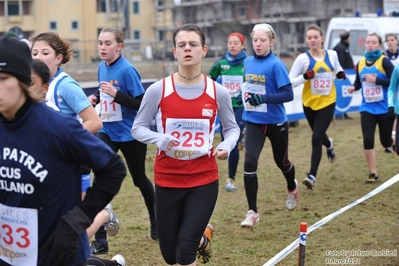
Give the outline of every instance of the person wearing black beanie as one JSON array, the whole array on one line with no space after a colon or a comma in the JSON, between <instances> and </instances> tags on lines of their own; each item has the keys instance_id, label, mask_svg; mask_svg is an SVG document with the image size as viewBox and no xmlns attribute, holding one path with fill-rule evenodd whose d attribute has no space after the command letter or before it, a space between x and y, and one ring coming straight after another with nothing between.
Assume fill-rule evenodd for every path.
<instances>
[{"instance_id":1,"label":"person wearing black beanie","mask_svg":"<svg viewBox=\"0 0 399 266\"><path fill-rule=\"evenodd\" d=\"M32 58L31 53L28 46L24 43L14 38L9 37L5 36L0 38L0 72L8 73L14 76L23 83L29 86L31 82L31 72Z\"/></svg>"},{"instance_id":2,"label":"person wearing black beanie","mask_svg":"<svg viewBox=\"0 0 399 266\"><path fill-rule=\"evenodd\" d=\"M41 100L31 92L28 88L31 82L31 69L32 59L29 48L23 43L14 38L4 36L0 38L0 122L14 121L19 113L16 112L22 108L27 97L32 102L37 102ZM20 89L15 89L16 86Z\"/></svg>"}]
</instances>

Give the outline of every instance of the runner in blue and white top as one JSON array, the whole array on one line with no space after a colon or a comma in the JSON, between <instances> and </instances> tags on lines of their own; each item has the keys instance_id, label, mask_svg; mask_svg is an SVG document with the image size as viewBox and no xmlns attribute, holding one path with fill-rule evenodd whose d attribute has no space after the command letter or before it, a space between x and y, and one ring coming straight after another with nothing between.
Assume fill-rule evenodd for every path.
<instances>
[{"instance_id":1,"label":"runner in blue and white top","mask_svg":"<svg viewBox=\"0 0 399 266\"><path fill-rule=\"evenodd\" d=\"M61 112L71 116L79 116L83 121L83 127L93 134L102 128L102 123L94 109L91 105L80 85L71 77L61 69L61 65L67 63L73 54L73 49L69 41L62 39L57 33L47 32L38 35L33 39L32 46L32 55L34 59L38 59L46 63L50 71L50 81L49 90L46 96L46 100L51 101L59 108Z\"/></svg>"},{"instance_id":2,"label":"runner in blue and white top","mask_svg":"<svg viewBox=\"0 0 399 266\"><path fill-rule=\"evenodd\" d=\"M377 172L377 166L376 153L374 147L374 137L377 124L379 128L380 141L383 147L388 148L392 146L393 142L391 134L395 117L393 108L388 109L388 89L392 72L394 68L393 64L383 54L381 50L382 43L382 39L377 33L372 33L367 35L365 43L365 50L364 57L359 62L356 67L356 79L352 86L348 87L348 92L352 93L356 90L361 90L362 94L362 102L359 108L363 141L364 152L368 166L369 176L365 183L373 184L381 181Z\"/></svg>"},{"instance_id":3,"label":"runner in blue and white top","mask_svg":"<svg viewBox=\"0 0 399 266\"><path fill-rule=\"evenodd\" d=\"M45 96L47 92L50 78L50 71L45 63L37 59L33 59L32 64L31 83L29 89L33 94L43 101L45 101ZM104 224L108 226L107 230L108 234L113 234L118 232L120 224L118 226L119 221L116 217L111 208L107 205L108 206L99 213L90 227L86 231L89 239L93 236L100 226ZM92 255L87 261L87 265L116 266L120 266L125 264L118 265L117 262L113 261L116 258L124 258L120 255L117 255L111 260L96 257ZM54 105L50 100L45 103L50 107L57 111L59 111L58 107Z\"/></svg>"},{"instance_id":4,"label":"runner in blue and white top","mask_svg":"<svg viewBox=\"0 0 399 266\"><path fill-rule=\"evenodd\" d=\"M288 158L288 126L285 108L283 103L288 102L293 100L293 92L287 69L283 62L273 54L272 48L276 41L276 35L274 29L268 24L256 24L251 34L254 55L246 58L244 64L245 81L242 86L242 97L236 98L239 102L244 103L244 109L243 118L246 122L245 126L246 130L245 145L244 180L245 189L248 203L248 211L246 215L246 219L241 223L241 227L251 227L259 222L259 216L257 208L257 201L258 181L257 170L259 157L267 137L269 138L272 147L274 160L286 179L288 196L286 202L287 209L291 210L296 207L298 199L298 187L295 178L295 168Z\"/></svg>"}]
</instances>

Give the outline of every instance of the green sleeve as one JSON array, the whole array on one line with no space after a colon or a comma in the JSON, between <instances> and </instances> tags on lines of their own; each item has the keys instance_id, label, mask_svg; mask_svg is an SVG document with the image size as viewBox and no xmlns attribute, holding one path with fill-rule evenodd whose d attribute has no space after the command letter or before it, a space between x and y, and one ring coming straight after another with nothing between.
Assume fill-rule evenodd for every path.
<instances>
[{"instance_id":1,"label":"green sleeve","mask_svg":"<svg viewBox=\"0 0 399 266\"><path fill-rule=\"evenodd\" d=\"M208 74L211 79L216 80L217 77L220 76L221 72L221 68L218 60L217 62L215 62L213 66L211 68L209 72L209 74Z\"/></svg>"}]
</instances>

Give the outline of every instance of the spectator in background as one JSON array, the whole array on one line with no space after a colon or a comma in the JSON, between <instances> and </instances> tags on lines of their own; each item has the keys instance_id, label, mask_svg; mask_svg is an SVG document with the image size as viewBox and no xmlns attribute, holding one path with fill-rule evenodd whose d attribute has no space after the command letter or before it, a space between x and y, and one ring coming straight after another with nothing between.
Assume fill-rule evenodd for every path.
<instances>
[{"instance_id":1,"label":"spectator in background","mask_svg":"<svg viewBox=\"0 0 399 266\"><path fill-rule=\"evenodd\" d=\"M391 60L392 64L395 66L399 64L399 57L398 40L396 34L390 33L385 35L387 36L386 37L385 41L389 49L385 50L385 54L388 59Z\"/></svg>"},{"instance_id":2,"label":"spectator in background","mask_svg":"<svg viewBox=\"0 0 399 266\"><path fill-rule=\"evenodd\" d=\"M31 42L27 39L26 38L22 38L18 37L15 33L11 31L8 31L4 33L3 36L17 39L27 44L31 50Z\"/></svg>"},{"instance_id":3,"label":"spectator in background","mask_svg":"<svg viewBox=\"0 0 399 266\"><path fill-rule=\"evenodd\" d=\"M3 36L6 37L12 38L19 39L17 35L15 33L11 31L8 31L4 33Z\"/></svg>"},{"instance_id":4,"label":"spectator in background","mask_svg":"<svg viewBox=\"0 0 399 266\"><path fill-rule=\"evenodd\" d=\"M350 43L350 33L347 31L342 31L340 34L340 42L333 48L337 53L339 62L343 69L354 69L354 65L352 57L350 53L349 45ZM351 119L353 119L346 114L348 113L343 113L335 116L335 119L340 120Z\"/></svg>"}]
</instances>

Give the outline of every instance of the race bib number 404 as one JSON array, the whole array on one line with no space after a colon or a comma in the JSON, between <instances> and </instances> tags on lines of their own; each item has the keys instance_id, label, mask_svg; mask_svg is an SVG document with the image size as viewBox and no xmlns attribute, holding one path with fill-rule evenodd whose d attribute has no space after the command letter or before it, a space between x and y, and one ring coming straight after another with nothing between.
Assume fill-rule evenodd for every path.
<instances>
[{"instance_id":1,"label":"race bib number 404","mask_svg":"<svg viewBox=\"0 0 399 266\"><path fill-rule=\"evenodd\" d=\"M6 205L0 204L0 259L12 265L34 265L37 263L38 255L38 213L36 209L12 207Z\"/></svg>"},{"instance_id":2,"label":"race bib number 404","mask_svg":"<svg viewBox=\"0 0 399 266\"><path fill-rule=\"evenodd\" d=\"M208 119L189 119L167 118L166 121L166 133L180 140L171 150L165 153L170 157L181 160L190 160L204 156L208 155L210 146L210 136L209 132L210 128L210 124Z\"/></svg>"}]
</instances>

